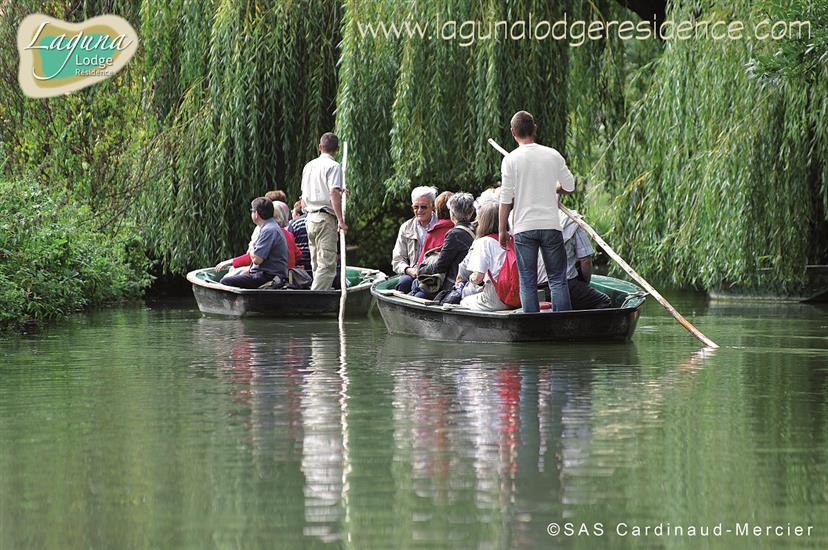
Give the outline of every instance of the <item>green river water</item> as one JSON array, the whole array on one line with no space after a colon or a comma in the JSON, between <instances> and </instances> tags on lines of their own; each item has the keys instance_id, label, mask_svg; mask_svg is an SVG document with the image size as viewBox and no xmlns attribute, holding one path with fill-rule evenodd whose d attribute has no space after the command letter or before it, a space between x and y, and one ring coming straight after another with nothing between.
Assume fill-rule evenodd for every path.
<instances>
[{"instance_id":1,"label":"green river water","mask_svg":"<svg viewBox=\"0 0 828 550\"><path fill-rule=\"evenodd\" d=\"M77 315L33 335L2 336L0 374L0 548L312 548L316 547L385 548L434 547L471 548L576 547L737 548L828 547L828 310L823 306L708 303L691 294L674 294L674 304L723 348L708 354L651 300L647 303L631 344L590 346L445 344L387 335L380 318L347 322L343 342L335 321L240 320L202 317L191 301L160 307L135 306Z\"/></svg>"}]
</instances>

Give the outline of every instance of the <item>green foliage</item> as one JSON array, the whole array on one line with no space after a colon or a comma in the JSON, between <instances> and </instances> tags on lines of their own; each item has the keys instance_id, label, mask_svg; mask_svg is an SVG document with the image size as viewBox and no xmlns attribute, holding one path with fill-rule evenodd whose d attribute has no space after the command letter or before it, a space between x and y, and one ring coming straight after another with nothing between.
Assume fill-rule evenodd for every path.
<instances>
[{"instance_id":1,"label":"green foliage","mask_svg":"<svg viewBox=\"0 0 828 550\"><path fill-rule=\"evenodd\" d=\"M571 3L540 0L516 0L508 3L497 0L453 0L449 2L400 2L393 0L349 0L345 3L337 107L337 127L343 139L348 140L354 155L349 161L348 184L354 198L352 213L358 217L354 227L361 249L368 248L386 269L399 223L410 214L406 206L410 190L417 185L433 185L440 190L479 192L497 182L501 156L485 142L490 136L509 148L514 145L508 128L511 115L521 109L532 112L539 123L539 141L564 150L566 130L568 46L555 40L538 41L496 40L494 33L465 47L457 40L425 39L404 34L399 37L365 33L366 25L430 25L431 32L442 31L437 22L475 20L485 26L515 17L558 20ZM377 222L390 213L399 213L384 230Z\"/></svg>"},{"instance_id":2,"label":"green foliage","mask_svg":"<svg viewBox=\"0 0 828 550\"><path fill-rule=\"evenodd\" d=\"M75 203L66 204L29 180L0 180L0 212L4 212L0 224L0 328L19 327L59 317L83 308L139 296L150 281L147 271L149 266L144 251L144 244L132 228L123 230L120 236L115 237L98 231L88 209Z\"/></svg>"},{"instance_id":3,"label":"green foliage","mask_svg":"<svg viewBox=\"0 0 828 550\"><path fill-rule=\"evenodd\" d=\"M826 163L825 129L828 125L828 111L823 108L828 94L825 64L807 64L793 72L778 69L774 78L756 76L749 68L758 56L773 56L778 45L746 38L741 41L670 41L654 66L651 87L630 114L630 120L614 140L614 155L626 161L619 164L621 177L607 185L617 197L615 232L621 253L648 275L657 275L676 284L709 288L722 282L759 283L760 269L767 268L762 285L786 286L801 280L806 262L824 258ZM679 20L743 20L751 24L767 16L773 21L784 17L786 12L756 13L754 3L745 1L726 3L710 1L673 3L671 16ZM807 17L806 3L800 2L799 20ZM774 2L757 3L772 11ZM824 59L825 52L811 52Z\"/></svg>"},{"instance_id":4,"label":"green foliage","mask_svg":"<svg viewBox=\"0 0 828 550\"><path fill-rule=\"evenodd\" d=\"M475 20L486 26L514 14L554 20L560 18L568 3L524 0L510 2L458 0L445 3L350 0L346 4L343 26L342 59L339 76L337 127L361 158L350 163L349 186L360 198L357 208L370 211L396 199L405 198L412 187L425 184L447 189L478 192L494 183L500 156L485 143L490 136L510 146L509 117L519 109L530 110L540 123L539 141L564 149L566 129L566 104L567 46L554 40L531 42L494 39L478 40L464 48L459 40L426 39L402 34L399 38L363 32L368 24L429 25L431 33L443 32L437 22Z\"/></svg>"},{"instance_id":5,"label":"green foliage","mask_svg":"<svg viewBox=\"0 0 828 550\"><path fill-rule=\"evenodd\" d=\"M568 87L567 161L577 177L578 193L566 198L567 205L580 208L589 218L592 225L602 234L612 229L614 213L606 186L617 179L619 159L615 155L612 141L626 122L628 107L639 100L649 87L649 65L661 52L661 43L654 39L643 41L636 40L622 41L614 33L607 40L587 41L579 47L571 48ZM620 6L615 0L597 0L576 3L567 15L573 21L638 21L636 15Z\"/></svg>"},{"instance_id":6,"label":"green foliage","mask_svg":"<svg viewBox=\"0 0 828 550\"><path fill-rule=\"evenodd\" d=\"M24 174L53 189L68 190L70 196L88 205L95 211L120 207L135 190L124 188L119 170L119 159L129 147L143 114L140 99L141 78L133 62L112 79L70 95L45 99L33 99L23 96L17 81L16 29L21 20L30 13L41 12L71 21L80 21L101 13L116 13L135 23L137 3L117 1L85 2L81 10L66 2L41 3L25 0L4 5L4 19L0 27L0 41L6 45L0 51L0 142L4 143L8 160L4 171L6 175L15 177Z\"/></svg>"},{"instance_id":7,"label":"green foliage","mask_svg":"<svg viewBox=\"0 0 828 550\"><path fill-rule=\"evenodd\" d=\"M153 105L154 125L159 131L148 130L140 147L130 157L131 171L152 174L136 206L154 255L161 259L166 270L176 272L212 263L242 249L251 229L244 214L250 199L276 188L285 190L289 197L298 199L302 167L315 156L319 136L333 127L333 99L335 95L339 7L334 3L321 0L289 0L278 2L255 2L224 0L203 4L187 0L173 2L145 0L141 8L149 85L144 91L146 103Z\"/></svg>"},{"instance_id":8,"label":"green foliage","mask_svg":"<svg viewBox=\"0 0 828 550\"><path fill-rule=\"evenodd\" d=\"M684 0L671 3L671 17L694 20L811 20L812 37L772 42L744 41L588 41L576 48L559 41L484 39L466 43L416 37L371 36L362 32L366 24L461 22L526 19L618 20L635 18L616 1L448 0L442 2L382 0L173 0L23 1L4 3L0 40L0 110L0 173L14 180L26 175L66 204L83 205L83 224L104 228L109 240L133 222L149 253L170 274L209 264L242 250L250 232L245 204L272 188L284 189L292 200L298 197L302 166L315 155L318 135L333 128L349 143L349 242L360 245L353 260L385 269L398 225L408 215L408 191L417 184L476 193L496 182L501 157L485 143L489 136L511 149L508 119L519 108L534 113L540 124L539 141L564 151L578 178L579 193L568 198L641 272L683 285L714 286L723 281L752 282L768 267L772 284L793 284L801 277L803 264L828 258L828 0ZM138 29L142 44L135 59L117 77L69 96L38 100L23 97L17 84L16 28L22 17L37 10L75 22L106 12L123 15Z\"/></svg>"}]
</instances>

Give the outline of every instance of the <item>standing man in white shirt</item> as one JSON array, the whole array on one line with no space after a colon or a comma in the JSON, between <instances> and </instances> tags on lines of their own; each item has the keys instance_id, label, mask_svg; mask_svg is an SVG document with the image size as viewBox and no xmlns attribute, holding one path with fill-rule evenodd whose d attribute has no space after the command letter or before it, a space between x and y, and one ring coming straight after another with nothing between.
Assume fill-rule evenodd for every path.
<instances>
[{"instance_id":1,"label":"standing man in white shirt","mask_svg":"<svg viewBox=\"0 0 828 550\"><path fill-rule=\"evenodd\" d=\"M511 132L519 147L504 157L501 168L502 185L500 199L499 226L499 240L502 247L506 249L511 237L508 231L509 212L515 212L512 226L517 264L520 277L520 296L523 310L530 313L540 311L537 290L537 264L539 251L546 267L554 311L572 310L566 275L566 256L558 210L558 193L567 194L574 191L574 178L560 153L554 149L534 143L537 127L531 114L522 110L511 118Z\"/></svg>"},{"instance_id":2,"label":"standing man in white shirt","mask_svg":"<svg viewBox=\"0 0 828 550\"><path fill-rule=\"evenodd\" d=\"M319 146L320 156L305 165L302 177L302 199L307 213L306 226L313 276L311 290L330 290L336 274L338 230L348 231L342 213L343 176L341 166L332 158L338 149L338 137L329 131L321 136Z\"/></svg>"}]
</instances>

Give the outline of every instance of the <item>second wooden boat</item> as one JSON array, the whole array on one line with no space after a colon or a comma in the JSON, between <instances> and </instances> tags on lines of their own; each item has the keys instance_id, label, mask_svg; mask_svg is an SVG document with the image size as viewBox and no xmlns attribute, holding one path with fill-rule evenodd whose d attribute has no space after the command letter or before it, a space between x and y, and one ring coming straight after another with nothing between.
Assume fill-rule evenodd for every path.
<instances>
[{"instance_id":1,"label":"second wooden boat","mask_svg":"<svg viewBox=\"0 0 828 550\"><path fill-rule=\"evenodd\" d=\"M340 290L323 291L275 289L244 289L223 285L218 282L224 273L216 273L213 268L204 268L188 273L187 278L191 284L200 312L237 317L246 316L288 317L314 317L335 316L339 313ZM346 305L346 316L365 316L369 311L373 300L370 290L371 285L386 278L385 274L377 270L355 267L347 267L346 276L349 282Z\"/></svg>"}]
</instances>

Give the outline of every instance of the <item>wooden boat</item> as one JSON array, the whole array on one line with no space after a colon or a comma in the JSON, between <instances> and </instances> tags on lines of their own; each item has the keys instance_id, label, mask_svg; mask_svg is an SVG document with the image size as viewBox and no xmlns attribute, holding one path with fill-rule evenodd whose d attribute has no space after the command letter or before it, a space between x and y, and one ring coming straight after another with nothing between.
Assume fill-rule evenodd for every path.
<instances>
[{"instance_id":1,"label":"wooden boat","mask_svg":"<svg viewBox=\"0 0 828 550\"><path fill-rule=\"evenodd\" d=\"M442 305L403 294L394 289L398 277L375 283L370 290L377 300L379 310L389 332L393 334L405 334L433 340L480 342L543 342L588 341L601 342L629 340L634 332L642 305L647 294L635 285L615 278L592 275L591 286L609 295L613 306L607 309L558 312L523 313L519 310L496 312L473 311L456 305Z\"/></svg>"},{"instance_id":2,"label":"wooden boat","mask_svg":"<svg viewBox=\"0 0 828 550\"><path fill-rule=\"evenodd\" d=\"M213 268L204 268L187 273L187 279L191 284L199 309L204 313L232 316L307 317L334 316L338 315L341 294L339 290L321 291L276 289L244 289L223 285L218 282L226 271L217 274ZM355 267L347 267L346 276L349 282L346 305L346 316L363 316L367 314L372 304L371 285L385 279L386 275L377 270Z\"/></svg>"}]
</instances>

